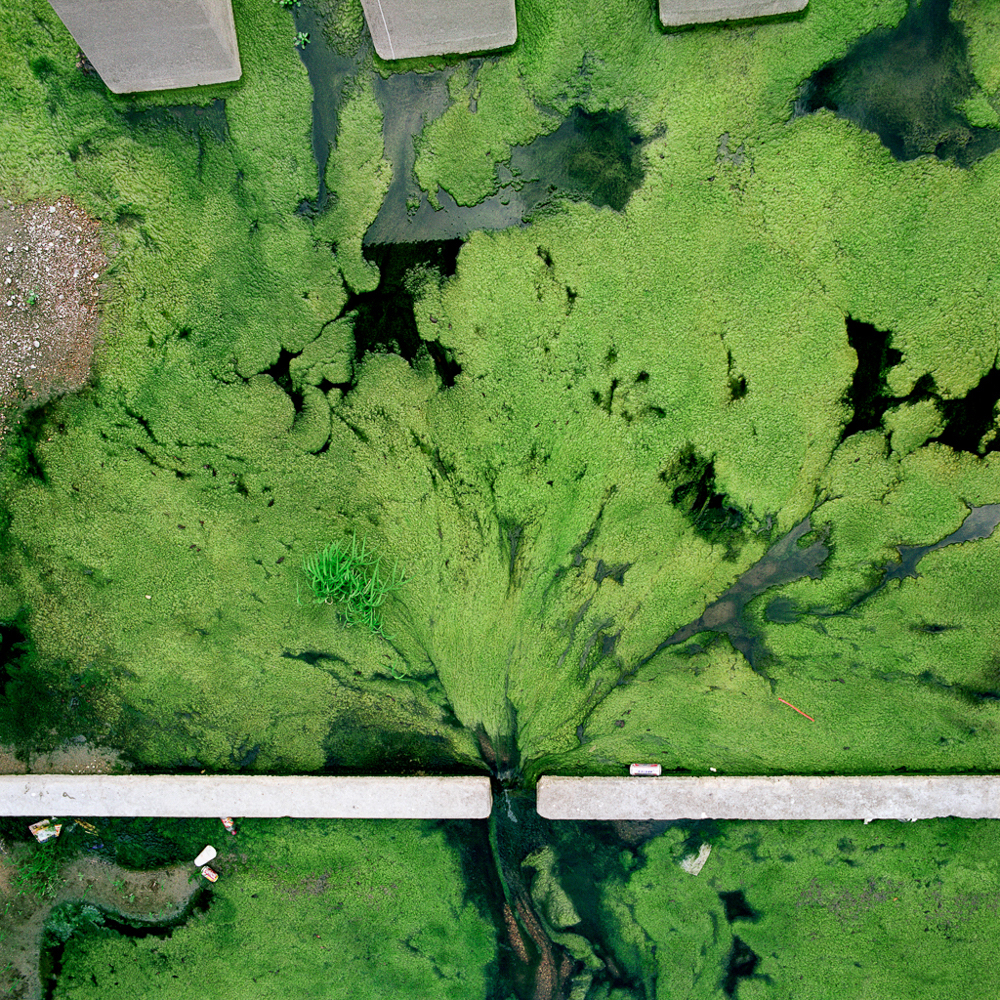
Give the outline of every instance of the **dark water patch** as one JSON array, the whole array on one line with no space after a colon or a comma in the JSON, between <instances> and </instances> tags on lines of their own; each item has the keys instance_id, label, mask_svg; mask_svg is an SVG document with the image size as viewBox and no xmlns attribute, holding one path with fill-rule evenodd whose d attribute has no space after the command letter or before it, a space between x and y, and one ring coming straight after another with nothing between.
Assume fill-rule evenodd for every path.
<instances>
[{"instance_id":1,"label":"dark water patch","mask_svg":"<svg viewBox=\"0 0 1000 1000\"><path fill-rule=\"evenodd\" d=\"M798 115L826 108L876 134L897 160L908 160L927 154L954 160L965 168L1000 147L1000 131L970 124L960 106L977 88L968 59L967 45L962 26L949 17L950 0L911 0L909 10L896 28L880 28L859 40L844 58L820 69L804 84L795 108Z\"/></svg>"},{"instance_id":2,"label":"dark water patch","mask_svg":"<svg viewBox=\"0 0 1000 1000\"><path fill-rule=\"evenodd\" d=\"M770 654L762 638L745 619L744 612L749 602L769 589L807 576L817 580L821 575L821 566L829 554L825 531L813 532L810 518L806 518L772 546L762 558L750 568L694 621L675 632L639 662L636 669L647 663L667 647L684 643L700 632L714 632L726 634L735 649L741 652L755 671L762 673Z\"/></svg>"},{"instance_id":3,"label":"dark water patch","mask_svg":"<svg viewBox=\"0 0 1000 1000\"><path fill-rule=\"evenodd\" d=\"M276 361L267 368L263 369L261 373L270 376L277 385L289 398L293 404L296 414L301 414L303 410L303 394L294 386L290 371L291 362L299 355L282 348Z\"/></svg>"},{"instance_id":4,"label":"dark water patch","mask_svg":"<svg viewBox=\"0 0 1000 1000\"><path fill-rule=\"evenodd\" d=\"M737 990L740 980L752 978L760 958L739 936L734 936L733 943L727 959L724 976L721 987L726 996L731 998L737 996Z\"/></svg>"},{"instance_id":5,"label":"dark water patch","mask_svg":"<svg viewBox=\"0 0 1000 1000\"><path fill-rule=\"evenodd\" d=\"M103 676L93 664L74 674L65 662L41 659L32 638L27 609L22 609L14 618L0 624L0 744L12 745L21 756L50 749L70 739L80 739L80 734L91 734L98 723L95 705L99 693L106 683Z\"/></svg>"},{"instance_id":6,"label":"dark water patch","mask_svg":"<svg viewBox=\"0 0 1000 1000\"><path fill-rule=\"evenodd\" d=\"M891 581L917 576L917 565L929 553L951 545L989 538L1000 523L1000 503L978 506L970 506L968 514L958 529L936 543L922 546L898 546L899 562L884 567L884 575L878 589L879 590Z\"/></svg>"},{"instance_id":7,"label":"dark water patch","mask_svg":"<svg viewBox=\"0 0 1000 1000\"><path fill-rule=\"evenodd\" d=\"M605 564L603 560L599 558L593 577L594 581L600 585L606 579L610 579L622 586L624 585L624 580L625 574L632 564L631 563L613 564Z\"/></svg>"},{"instance_id":8,"label":"dark water patch","mask_svg":"<svg viewBox=\"0 0 1000 1000\"><path fill-rule=\"evenodd\" d=\"M845 399L846 404L851 408L852 416L843 431L841 441L861 431L882 429L885 412L897 401L890 397L887 384L887 372L902 360L902 353L890 347L892 333L878 330L875 326L846 317L846 326L848 341L857 354L857 366Z\"/></svg>"},{"instance_id":9,"label":"dark water patch","mask_svg":"<svg viewBox=\"0 0 1000 1000\"><path fill-rule=\"evenodd\" d=\"M38 450L46 435L54 401L25 410L15 422L7 434L7 439L2 451L2 457L8 468L24 481L33 481L44 486L48 485L49 481Z\"/></svg>"},{"instance_id":10,"label":"dark water patch","mask_svg":"<svg viewBox=\"0 0 1000 1000\"><path fill-rule=\"evenodd\" d=\"M297 653L293 653L287 649L282 652L281 657L286 658L295 659L305 663L311 666L324 666L326 663L348 665L348 661L336 654L324 651L314 650L304 650Z\"/></svg>"},{"instance_id":11,"label":"dark water patch","mask_svg":"<svg viewBox=\"0 0 1000 1000\"><path fill-rule=\"evenodd\" d=\"M920 685L950 693L970 705L980 705L984 703L1000 701L1000 679L994 674L992 686L981 687L967 684L950 682L930 671L925 671L917 676L916 680Z\"/></svg>"},{"instance_id":12,"label":"dark water patch","mask_svg":"<svg viewBox=\"0 0 1000 1000\"><path fill-rule=\"evenodd\" d=\"M760 914L749 905L742 890L728 892L719 892L719 898L723 905L725 915L727 922L732 923L736 920L747 920L754 923L760 918Z\"/></svg>"},{"instance_id":13,"label":"dark water patch","mask_svg":"<svg viewBox=\"0 0 1000 1000\"><path fill-rule=\"evenodd\" d=\"M494 230L527 225L536 214L551 210L560 199L583 200L620 211L644 179L641 152L645 139L631 124L623 111L590 113L577 106L557 128L526 145L512 147L509 163L497 166L500 191L473 206L459 206L447 190L435 192L439 208L435 208L413 180L414 151L412 137L447 108L447 70L439 74L420 74L431 79L404 79L417 74L403 74L375 86L385 117L386 156L393 164L394 179L377 218L365 236L365 244L466 237L472 230Z\"/></svg>"},{"instance_id":14,"label":"dark water patch","mask_svg":"<svg viewBox=\"0 0 1000 1000\"><path fill-rule=\"evenodd\" d=\"M312 112L312 146L318 174L317 199L302 199L296 213L310 218L320 213L326 206L329 195L325 181L326 168L331 149L335 148L339 121L339 111L347 82L356 76L370 45L370 40L366 31L362 44L354 54L346 55L336 52L331 46L323 30L324 24L321 14L311 5L302 4L293 9L295 31L309 34L309 43L298 47L299 54L308 74L313 93Z\"/></svg>"},{"instance_id":15,"label":"dark water patch","mask_svg":"<svg viewBox=\"0 0 1000 1000\"><path fill-rule=\"evenodd\" d=\"M936 389L933 377L928 373L920 377L906 396L894 396L889 393L888 380L889 371L903 360L903 354L891 346L893 332L879 330L874 325L846 316L845 320L848 342L857 355L857 367L843 401L851 411L851 417L841 433L841 443L855 433L867 431L884 431L884 417L889 410L905 405L911 405L930 399L940 407L941 401Z\"/></svg>"},{"instance_id":16,"label":"dark water patch","mask_svg":"<svg viewBox=\"0 0 1000 1000\"><path fill-rule=\"evenodd\" d=\"M15 618L5 621L0 621L0 694L3 693L4 685L11 680L11 675L7 668L29 651L31 647L27 625L27 613L22 609Z\"/></svg>"},{"instance_id":17,"label":"dark water patch","mask_svg":"<svg viewBox=\"0 0 1000 1000\"><path fill-rule=\"evenodd\" d=\"M153 936L161 940L169 939L175 929L186 924L194 915L208 913L212 897L212 889L205 887L195 893L180 913L164 921L127 921L108 909L86 902L75 902L62 905L52 912L46 922L40 954L40 977L43 984L45 1000L53 1000L57 989L73 988L74 977L67 975L63 981L62 967L65 950L70 939L104 938L114 935L136 939Z\"/></svg>"},{"instance_id":18,"label":"dark water patch","mask_svg":"<svg viewBox=\"0 0 1000 1000\"><path fill-rule=\"evenodd\" d=\"M355 344L355 360L360 363L368 353L395 353L415 366L423 363L432 363L443 387L452 387L462 370L451 351L440 342L423 340L418 330L414 311L416 283L422 280L440 280L454 275L462 242L458 239L438 242L393 244L366 247L365 258L380 267L380 283L374 291L350 294L340 316L352 319ZM441 336L448 336L446 327ZM438 319L430 315L433 324Z\"/></svg>"},{"instance_id":19,"label":"dark water patch","mask_svg":"<svg viewBox=\"0 0 1000 1000\"><path fill-rule=\"evenodd\" d=\"M525 178L525 184L544 184L547 194L586 200L598 207L607 206L622 212L633 192L642 184L644 172L639 155L644 139L631 125L624 112L599 111L592 113L576 106L555 132L540 136L527 146L513 148L509 167L516 178ZM539 198L537 204L547 199Z\"/></svg>"},{"instance_id":20,"label":"dark water patch","mask_svg":"<svg viewBox=\"0 0 1000 1000\"><path fill-rule=\"evenodd\" d=\"M450 197L441 198L441 211L435 211L417 184L414 172L416 157L415 139L429 123L443 114L450 105L448 81L455 68L450 68L427 73L411 72L391 75L387 78L374 75L374 92L383 115L384 156L392 165L392 180L376 218L365 235L365 244L385 244L399 242L421 242L464 237L473 229L499 227L458 221L462 211ZM477 221L486 221L488 213Z\"/></svg>"},{"instance_id":21,"label":"dark water patch","mask_svg":"<svg viewBox=\"0 0 1000 1000\"><path fill-rule=\"evenodd\" d=\"M671 489L671 501L686 517L699 536L712 544L724 546L726 559L733 562L738 556L744 540L743 529L745 518L743 512L728 500L725 494L718 491L716 486L713 460L699 453L689 444L681 451L668 468L660 473L659 479Z\"/></svg>"},{"instance_id":22,"label":"dark water patch","mask_svg":"<svg viewBox=\"0 0 1000 1000\"><path fill-rule=\"evenodd\" d=\"M767 605L764 613L767 621L777 624L794 624L800 619L801 615L795 602L786 597L780 596L770 601Z\"/></svg>"},{"instance_id":23,"label":"dark water patch","mask_svg":"<svg viewBox=\"0 0 1000 1000\"><path fill-rule=\"evenodd\" d=\"M960 399L937 401L944 421L944 431L934 440L957 450L979 455L1000 450L1000 436L997 432L998 406L1000 402L1000 370L994 365L965 396Z\"/></svg>"}]
</instances>

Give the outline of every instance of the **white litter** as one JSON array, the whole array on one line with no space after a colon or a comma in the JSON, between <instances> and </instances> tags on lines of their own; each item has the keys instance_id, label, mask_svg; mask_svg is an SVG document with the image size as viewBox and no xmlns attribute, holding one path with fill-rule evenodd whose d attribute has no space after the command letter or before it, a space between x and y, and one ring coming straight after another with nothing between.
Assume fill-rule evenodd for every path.
<instances>
[{"instance_id":1,"label":"white litter","mask_svg":"<svg viewBox=\"0 0 1000 1000\"><path fill-rule=\"evenodd\" d=\"M217 850L212 845L207 845L199 855L194 860L194 865L200 867L206 864L217 856Z\"/></svg>"},{"instance_id":2,"label":"white litter","mask_svg":"<svg viewBox=\"0 0 1000 1000\"><path fill-rule=\"evenodd\" d=\"M686 872L694 876L698 875L707 861L711 852L711 844L703 843L700 848L698 855L691 855L687 856L679 862L679 866Z\"/></svg>"}]
</instances>

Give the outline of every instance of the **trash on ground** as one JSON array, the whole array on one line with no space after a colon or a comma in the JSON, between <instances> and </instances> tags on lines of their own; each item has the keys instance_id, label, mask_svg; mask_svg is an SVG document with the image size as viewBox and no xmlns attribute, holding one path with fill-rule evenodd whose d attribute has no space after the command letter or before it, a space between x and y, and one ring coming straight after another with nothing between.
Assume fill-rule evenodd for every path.
<instances>
[{"instance_id":1,"label":"trash on ground","mask_svg":"<svg viewBox=\"0 0 1000 1000\"><path fill-rule=\"evenodd\" d=\"M207 865L206 865L201 868L201 873L205 878L211 882L216 882L219 876L220 875Z\"/></svg>"},{"instance_id":2,"label":"trash on ground","mask_svg":"<svg viewBox=\"0 0 1000 1000\"><path fill-rule=\"evenodd\" d=\"M207 845L197 856L194 860L193 864L196 866L202 866L216 857L217 853L216 849L212 845Z\"/></svg>"},{"instance_id":3,"label":"trash on ground","mask_svg":"<svg viewBox=\"0 0 1000 1000\"><path fill-rule=\"evenodd\" d=\"M235 836L237 832L233 819L230 817L221 817L221 821L226 829L230 834Z\"/></svg>"},{"instance_id":4,"label":"trash on ground","mask_svg":"<svg viewBox=\"0 0 1000 1000\"><path fill-rule=\"evenodd\" d=\"M704 842L701 846L697 855L691 855L687 856L680 861L679 865L683 870L692 875L697 876L704 866L708 859L711 852L711 845Z\"/></svg>"},{"instance_id":5,"label":"trash on ground","mask_svg":"<svg viewBox=\"0 0 1000 1000\"><path fill-rule=\"evenodd\" d=\"M652 764L630 764L630 776L660 776L662 772L662 765L654 763Z\"/></svg>"},{"instance_id":6,"label":"trash on ground","mask_svg":"<svg viewBox=\"0 0 1000 1000\"><path fill-rule=\"evenodd\" d=\"M50 839L58 837L62 829L62 824L54 823L54 816L50 819L41 820L29 826L29 830L40 844Z\"/></svg>"}]
</instances>

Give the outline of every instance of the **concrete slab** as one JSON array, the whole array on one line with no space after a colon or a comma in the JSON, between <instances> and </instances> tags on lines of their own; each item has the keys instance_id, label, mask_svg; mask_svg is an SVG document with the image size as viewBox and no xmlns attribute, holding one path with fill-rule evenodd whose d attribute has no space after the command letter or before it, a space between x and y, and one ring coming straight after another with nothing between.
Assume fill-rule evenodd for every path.
<instances>
[{"instance_id":1,"label":"concrete slab","mask_svg":"<svg viewBox=\"0 0 1000 1000\"><path fill-rule=\"evenodd\" d=\"M537 810L544 818L583 820L722 819L776 820L781 819L893 819L908 820L952 816L968 818L1000 818L1000 777L935 776L825 777L599 777L583 778L543 776L537 786Z\"/></svg>"},{"instance_id":2,"label":"concrete slab","mask_svg":"<svg viewBox=\"0 0 1000 1000\"><path fill-rule=\"evenodd\" d=\"M691 24L755 18L800 11L806 7L808 0L659 0L659 13L661 22L667 27L676 27Z\"/></svg>"},{"instance_id":3,"label":"concrete slab","mask_svg":"<svg viewBox=\"0 0 1000 1000\"><path fill-rule=\"evenodd\" d=\"M386 60L489 50L513 45L517 37L516 14L514 0L361 0L377 54Z\"/></svg>"},{"instance_id":4,"label":"concrete slab","mask_svg":"<svg viewBox=\"0 0 1000 1000\"><path fill-rule=\"evenodd\" d=\"M50 0L52 6L109 89L117 94L188 87L234 81L241 77L241 69L230 0Z\"/></svg>"},{"instance_id":5,"label":"concrete slab","mask_svg":"<svg viewBox=\"0 0 1000 1000\"><path fill-rule=\"evenodd\" d=\"M85 817L89 816L262 817L454 819L481 819L489 816L493 800L488 777L371 777L143 775L27 775L0 775L0 815Z\"/></svg>"}]
</instances>

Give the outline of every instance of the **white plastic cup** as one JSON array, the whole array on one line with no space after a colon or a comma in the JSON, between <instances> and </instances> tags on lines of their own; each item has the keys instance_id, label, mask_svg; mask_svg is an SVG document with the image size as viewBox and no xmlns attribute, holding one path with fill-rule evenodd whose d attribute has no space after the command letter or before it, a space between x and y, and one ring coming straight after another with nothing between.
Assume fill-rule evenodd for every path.
<instances>
[{"instance_id":1,"label":"white plastic cup","mask_svg":"<svg viewBox=\"0 0 1000 1000\"><path fill-rule=\"evenodd\" d=\"M212 845L207 845L198 855L193 862L195 866L201 867L216 857L217 853L216 849Z\"/></svg>"}]
</instances>

